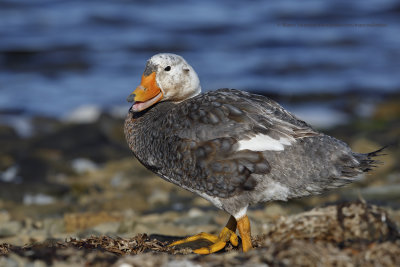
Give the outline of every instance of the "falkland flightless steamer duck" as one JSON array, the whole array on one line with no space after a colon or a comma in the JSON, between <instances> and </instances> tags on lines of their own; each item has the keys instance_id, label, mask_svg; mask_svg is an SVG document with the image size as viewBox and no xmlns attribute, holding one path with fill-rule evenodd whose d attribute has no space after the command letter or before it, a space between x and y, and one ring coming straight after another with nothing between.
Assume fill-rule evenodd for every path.
<instances>
[{"instance_id":1,"label":"falkland flightless steamer duck","mask_svg":"<svg viewBox=\"0 0 400 267\"><path fill-rule=\"evenodd\" d=\"M200 254L209 254L223 249L228 241L238 247L237 228L241 237L243 252L252 249L250 223L246 213L249 205L261 202L291 199L320 193L325 190L339 187L354 181L357 176L370 170L376 162L374 158L380 150L365 154L353 152L344 142L314 130L310 125L294 116L277 103L266 97L232 89L223 89L202 93L199 79L195 71L182 57L172 54L156 54L148 60L140 84L128 98L133 104L125 120L125 135L130 148L141 163L162 178L183 188L197 194L231 215L229 221L218 236L205 233L198 234L171 244L173 246L201 239L207 239L213 244L193 251Z\"/></svg>"}]
</instances>

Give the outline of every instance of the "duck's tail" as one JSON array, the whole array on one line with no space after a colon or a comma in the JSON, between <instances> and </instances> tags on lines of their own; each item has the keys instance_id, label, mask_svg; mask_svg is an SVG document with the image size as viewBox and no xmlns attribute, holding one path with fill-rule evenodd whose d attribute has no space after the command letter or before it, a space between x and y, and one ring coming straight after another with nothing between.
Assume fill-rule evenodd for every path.
<instances>
[{"instance_id":1,"label":"duck's tail","mask_svg":"<svg viewBox=\"0 0 400 267\"><path fill-rule=\"evenodd\" d=\"M385 146L375 151L368 153L353 153L353 155L360 163L358 167L357 168L363 172L367 172L371 170L381 164L383 164L383 162L375 159L375 157L386 155L381 152L388 146Z\"/></svg>"}]
</instances>

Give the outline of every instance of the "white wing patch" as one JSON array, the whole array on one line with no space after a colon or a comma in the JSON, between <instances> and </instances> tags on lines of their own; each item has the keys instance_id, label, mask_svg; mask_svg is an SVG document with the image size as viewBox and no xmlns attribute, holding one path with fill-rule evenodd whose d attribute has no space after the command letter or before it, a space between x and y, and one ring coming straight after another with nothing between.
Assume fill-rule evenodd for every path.
<instances>
[{"instance_id":1,"label":"white wing patch","mask_svg":"<svg viewBox=\"0 0 400 267\"><path fill-rule=\"evenodd\" d=\"M292 144L292 140L288 138L282 137L281 136L279 140L269 137L271 136L265 135L260 134L255 136L248 140L241 140L238 142L239 146L238 150L244 150L246 149L254 151L282 151L284 150L284 146L288 146Z\"/></svg>"}]
</instances>

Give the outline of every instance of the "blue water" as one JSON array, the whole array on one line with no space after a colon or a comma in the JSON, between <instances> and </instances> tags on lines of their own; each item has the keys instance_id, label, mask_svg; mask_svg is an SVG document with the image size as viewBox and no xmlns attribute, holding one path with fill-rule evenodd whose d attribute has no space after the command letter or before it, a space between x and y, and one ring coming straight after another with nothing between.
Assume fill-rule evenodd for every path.
<instances>
[{"instance_id":1,"label":"blue water","mask_svg":"<svg viewBox=\"0 0 400 267\"><path fill-rule=\"evenodd\" d=\"M112 1L0 0L0 110L20 110L28 114L41 114L61 116L82 105L93 104L104 108L125 105L126 96L138 85L146 60L155 53L170 52L181 54L198 71L204 91L225 87L280 94L335 93L353 91L375 93L400 91L400 3L396 0L321 1L317 0L297 1L244 1L233 3L229 1L188 1L166 0L138 1L118 0Z\"/></svg>"}]
</instances>

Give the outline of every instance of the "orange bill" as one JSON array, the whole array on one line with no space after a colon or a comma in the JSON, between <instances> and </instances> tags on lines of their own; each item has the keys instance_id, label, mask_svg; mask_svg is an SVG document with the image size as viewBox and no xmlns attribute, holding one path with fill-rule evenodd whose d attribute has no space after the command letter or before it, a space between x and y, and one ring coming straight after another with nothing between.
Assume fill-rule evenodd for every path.
<instances>
[{"instance_id":1,"label":"orange bill","mask_svg":"<svg viewBox=\"0 0 400 267\"><path fill-rule=\"evenodd\" d=\"M156 73L152 72L150 75L146 76L143 75L142 78L141 83L127 98L128 102L135 102L133 106L132 105L132 110L136 112L144 110L158 102L164 97L161 90L158 86L156 80Z\"/></svg>"}]
</instances>

